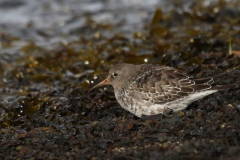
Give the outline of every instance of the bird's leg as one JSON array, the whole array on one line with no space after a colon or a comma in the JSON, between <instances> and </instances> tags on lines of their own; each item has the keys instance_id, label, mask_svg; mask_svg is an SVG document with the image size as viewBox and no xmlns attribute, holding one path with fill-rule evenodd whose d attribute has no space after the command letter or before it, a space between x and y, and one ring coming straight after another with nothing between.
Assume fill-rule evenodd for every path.
<instances>
[{"instance_id":1,"label":"bird's leg","mask_svg":"<svg viewBox=\"0 0 240 160\"><path fill-rule=\"evenodd\" d=\"M174 114L174 113L172 109L165 106L164 105L163 114L162 112L163 116L164 116L168 118L176 116ZM173 115L169 115L171 114L172 111L173 113Z\"/></svg>"},{"instance_id":2,"label":"bird's leg","mask_svg":"<svg viewBox=\"0 0 240 160\"><path fill-rule=\"evenodd\" d=\"M115 118L119 121L121 121L119 118L118 119L114 113L114 118Z\"/></svg>"},{"instance_id":3,"label":"bird's leg","mask_svg":"<svg viewBox=\"0 0 240 160\"><path fill-rule=\"evenodd\" d=\"M166 113L168 109L168 107L164 106L163 114L164 113Z\"/></svg>"}]
</instances>

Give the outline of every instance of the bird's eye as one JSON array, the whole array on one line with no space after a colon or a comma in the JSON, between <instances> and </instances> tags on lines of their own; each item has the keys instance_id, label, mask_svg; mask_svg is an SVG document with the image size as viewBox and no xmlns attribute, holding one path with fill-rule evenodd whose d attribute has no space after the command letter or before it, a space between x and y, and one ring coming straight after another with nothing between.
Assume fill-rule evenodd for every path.
<instances>
[{"instance_id":1,"label":"bird's eye","mask_svg":"<svg viewBox=\"0 0 240 160\"><path fill-rule=\"evenodd\" d=\"M116 73L113 74L115 77L119 75Z\"/></svg>"}]
</instances>

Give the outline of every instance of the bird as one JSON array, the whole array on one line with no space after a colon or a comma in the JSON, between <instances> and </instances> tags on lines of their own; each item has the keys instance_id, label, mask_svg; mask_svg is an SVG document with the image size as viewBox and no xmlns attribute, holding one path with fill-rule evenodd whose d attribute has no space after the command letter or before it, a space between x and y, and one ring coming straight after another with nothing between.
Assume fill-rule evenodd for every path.
<instances>
[{"instance_id":1,"label":"bird","mask_svg":"<svg viewBox=\"0 0 240 160\"><path fill-rule=\"evenodd\" d=\"M214 93L220 90L228 89L234 86L234 84L224 85L220 85L216 83L220 81L219 80L229 75L229 73L224 74L205 78L195 78L191 77L187 74L179 70L172 67L159 65L149 64L143 64L137 65L125 63L119 63L110 68L109 73L106 79L101 82L90 89L89 91L108 84L112 85L114 89L114 93L117 100L120 105L125 109L132 113L136 116L140 118L144 116L156 115L162 113L167 109L169 109L175 112L186 109L188 105L204 97ZM240 75L239 71L235 73L239 76Z\"/></svg>"}]
</instances>

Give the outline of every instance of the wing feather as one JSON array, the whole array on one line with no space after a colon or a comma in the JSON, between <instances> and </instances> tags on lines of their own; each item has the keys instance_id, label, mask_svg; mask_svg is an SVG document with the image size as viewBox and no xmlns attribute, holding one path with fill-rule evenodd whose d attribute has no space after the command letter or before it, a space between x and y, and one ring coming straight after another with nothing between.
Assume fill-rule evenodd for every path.
<instances>
[{"instance_id":1,"label":"wing feather","mask_svg":"<svg viewBox=\"0 0 240 160\"><path fill-rule=\"evenodd\" d=\"M213 82L213 78L209 77L210 78L202 78L198 79L194 78L191 78L186 74L176 69L170 67L160 66L151 66L155 68L147 67L143 67L144 70L139 69L140 71L136 74L141 75L143 72L142 76L135 79L133 85L132 84L133 89L132 91L138 93L140 97L145 100L150 101L154 104L156 104L169 103L173 101L177 101L183 99L187 97L191 94L195 92L203 91L204 90L211 89L211 85Z\"/></svg>"}]
</instances>

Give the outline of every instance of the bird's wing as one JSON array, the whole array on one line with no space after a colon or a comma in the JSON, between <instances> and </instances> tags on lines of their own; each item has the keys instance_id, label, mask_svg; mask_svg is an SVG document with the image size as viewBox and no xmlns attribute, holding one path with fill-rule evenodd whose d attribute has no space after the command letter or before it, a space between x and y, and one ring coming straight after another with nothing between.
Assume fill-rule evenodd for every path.
<instances>
[{"instance_id":1,"label":"bird's wing","mask_svg":"<svg viewBox=\"0 0 240 160\"><path fill-rule=\"evenodd\" d=\"M143 72L146 74L139 74L142 75L138 77L132 85L132 88L135 88L136 93L140 94L141 99L148 101L150 101L154 104L168 103L174 101L180 100L186 98L184 97L188 97L189 94L196 92L210 89L213 82L213 78L209 77L210 78L203 78L197 79L191 78L186 74L180 71L173 68L160 66L153 69Z\"/></svg>"}]
</instances>

